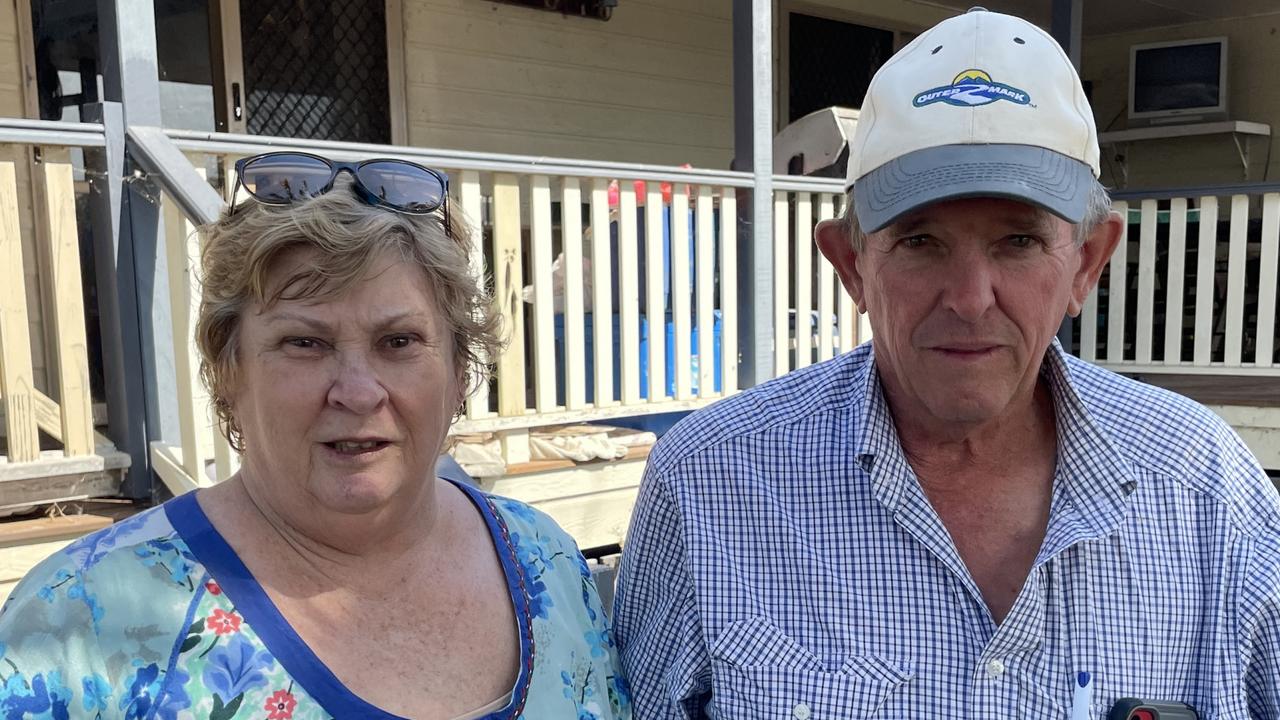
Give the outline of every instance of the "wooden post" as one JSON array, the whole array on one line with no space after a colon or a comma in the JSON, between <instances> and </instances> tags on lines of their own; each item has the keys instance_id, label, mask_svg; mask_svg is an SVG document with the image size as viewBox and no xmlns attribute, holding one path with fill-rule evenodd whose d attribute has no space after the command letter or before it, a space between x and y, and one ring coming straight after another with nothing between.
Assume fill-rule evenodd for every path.
<instances>
[{"instance_id":1,"label":"wooden post","mask_svg":"<svg viewBox=\"0 0 1280 720\"><path fill-rule=\"evenodd\" d=\"M1110 363L1121 363L1124 359L1124 338L1126 304L1128 237L1128 205L1124 202L1116 202L1115 207L1124 220L1120 241L1109 263L1109 280L1108 305L1106 313L1108 333L1106 361Z\"/></svg>"},{"instance_id":2,"label":"wooden post","mask_svg":"<svg viewBox=\"0 0 1280 720\"><path fill-rule=\"evenodd\" d=\"M1278 260L1280 256L1280 193L1268 193L1263 196L1263 219L1260 258L1260 287L1258 295L1255 365L1259 367L1273 366L1274 343L1277 330L1275 321L1277 286Z\"/></svg>"},{"instance_id":3,"label":"wooden post","mask_svg":"<svg viewBox=\"0 0 1280 720\"><path fill-rule=\"evenodd\" d=\"M182 452L181 462L183 470L198 488L211 484L205 469L206 451L204 441L210 430L209 399L198 376L199 355L194 336L200 290L195 269L199 259L199 238L195 227L181 212L167 195L163 203L168 261L170 303L177 391L178 419ZM203 177L204 168L196 168Z\"/></svg>"},{"instance_id":4,"label":"wooden post","mask_svg":"<svg viewBox=\"0 0 1280 720\"><path fill-rule=\"evenodd\" d=\"M590 208L592 243L593 302L594 403L595 407L605 407L614 404L613 364L612 289L612 255L610 247L610 222L608 204L608 182L602 178L597 178L593 183Z\"/></svg>"},{"instance_id":5,"label":"wooden post","mask_svg":"<svg viewBox=\"0 0 1280 720\"><path fill-rule=\"evenodd\" d=\"M812 365L812 264L813 245L811 241L813 230L811 198L810 193L797 193L794 222L795 262L795 332L796 354L795 367L798 369Z\"/></svg>"},{"instance_id":6,"label":"wooden post","mask_svg":"<svg viewBox=\"0 0 1280 720\"><path fill-rule=\"evenodd\" d=\"M1200 197L1199 210L1199 224L1194 336L1193 365L1207 367L1211 363L1213 332L1213 315L1218 213L1218 199L1214 196Z\"/></svg>"},{"instance_id":7,"label":"wooden post","mask_svg":"<svg viewBox=\"0 0 1280 720\"><path fill-rule=\"evenodd\" d=\"M683 187L678 186L673 194L671 228L671 290L674 336L673 340L675 365L675 399L680 400L692 399L690 294L692 285L691 280L689 224L689 201Z\"/></svg>"},{"instance_id":8,"label":"wooden post","mask_svg":"<svg viewBox=\"0 0 1280 720\"><path fill-rule=\"evenodd\" d=\"M666 349L665 336L666 298L664 256L666 241L663 230L663 221L665 209L659 182L648 183L645 209L646 307L645 311L647 326L648 352L648 402L661 402L666 400Z\"/></svg>"},{"instance_id":9,"label":"wooden post","mask_svg":"<svg viewBox=\"0 0 1280 720\"><path fill-rule=\"evenodd\" d=\"M550 183L546 175L536 175L530 179L531 249L533 302L534 386L535 405L539 413L556 411L556 385L554 352L555 348L552 276L552 232Z\"/></svg>"},{"instance_id":10,"label":"wooden post","mask_svg":"<svg viewBox=\"0 0 1280 720\"><path fill-rule=\"evenodd\" d=\"M834 268L821 253L816 253L818 281L818 357L821 362L833 357L835 345L831 327L835 318L834 299ZM821 222L833 218L833 203L831 194L821 194L819 197L817 219ZM815 245L812 231L803 241L812 249Z\"/></svg>"},{"instance_id":11,"label":"wooden post","mask_svg":"<svg viewBox=\"0 0 1280 720\"><path fill-rule=\"evenodd\" d=\"M1239 194L1232 196L1229 234L1227 292L1225 311L1226 315L1226 332L1224 358L1224 364L1229 367L1237 367L1241 366L1244 317L1245 255L1247 240L1248 211L1249 201L1248 195Z\"/></svg>"},{"instance_id":12,"label":"wooden post","mask_svg":"<svg viewBox=\"0 0 1280 720\"><path fill-rule=\"evenodd\" d=\"M41 237L49 280L47 284L53 301L49 306L47 330L51 332L56 350L54 373L59 390L62 441L66 456L92 455L95 449L80 261L72 168L68 151L64 148L45 148L42 162L35 168L45 231Z\"/></svg>"},{"instance_id":13,"label":"wooden post","mask_svg":"<svg viewBox=\"0 0 1280 720\"><path fill-rule=\"evenodd\" d=\"M462 211L471 225L472 232L471 245L469 252L471 269L482 288L486 284L483 215L483 203L479 175L476 171L464 171L460 173L459 196ZM466 416L470 419L482 418L490 415L489 406L489 387L487 379L475 391L467 401ZM483 361L488 362L493 359L485 357Z\"/></svg>"},{"instance_id":14,"label":"wooden post","mask_svg":"<svg viewBox=\"0 0 1280 720\"><path fill-rule=\"evenodd\" d=\"M585 368L585 336L583 256L582 206L580 184L578 178L564 178L562 186L562 207L561 218L564 265L564 311L563 316L565 405L570 410L580 410L586 405L585 392L587 380Z\"/></svg>"},{"instance_id":15,"label":"wooden post","mask_svg":"<svg viewBox=\"0 0 1280 720\"><path fill-rule=\"evenodd\" d=\"M28 322L23 273L23 261L18 206L15 162L0 159L0 391L3 395L9 462L24 462L38 459L39 451Z\"/></svg>"},{"instance_id":16,"label":"wooden post","mask_svg":"<svg viewBox=\"0 0 1280 720\"><path fill-rule=\"evenodd\" d=\"M1151 364L1153 340L1153 319L1155 276L1156 247L1157 203L1153 198L1141 201L1141 219L1139 239L1139 259L1137 281L1138 290L1135 347L1135 361L1141 365Z\"/></svg>"},{"instance_id":17,"label":"wooden post","mask_svg":"<svg viewBox=\"0 0 1280 720\"><path fill-rule=\"evenodd\" d=\"M773 198L774 206L773 219L775 224L773 238L774 246L773 251L774 269L773 274L774 334L774 365L772 377L780 376L790 371L790 332L789 325L790 307L788 270L790 263L789 240L789 209L786 191L776 191ZM762 197L759 202L766 201Z\"/></svg>"},{"instance_id":18,"label":"wooden post","mask_svg":"<svg viewBox=\"0 0 1280 720\"><path fill-rule=\"evenodd\" d=\"M731 187L724 187L721 192L720 219L721 236L720 241L720 305L722 313L722 390L726 395L735 393L738 389L739 363L738 329L739 315L739 300L737 284L738 248L736 190Z\"/></svg>"},{"instance_id":19,"label":"wooden post","mask_svg":"<svg viewBox=\"0 0 1280 720\"><path fill-rule=\"evenodd\" d=\"M1175 365L1181 363L1184 299L1183 301L1187 207L1187 198L1175 198L1171 201L1169 217L1169 242L1165 312L1164 364Z\"/></svg>"},{"instance_id":20,"label":"wooden post","mask_svg":"<svg viewBox=\"0 0 1280 720\"><path fill-rule=\"evenodd\" d=\"M620 183L618 235L619 324L620 376L621 383L620 394L623 404L634 405L640 403L639 297L637 212L638 208L634 184L628 181Z\"/></svg>"},{"instance_id":21,"label":"wooden post","mask_svg":"<svg viewBox=\"0 0 1280 720\"><path fill-rule=\"evenodd\" d=\"M524 357L524 332L522 292L523 272L521 246L520 195L518 180L514 175L499 174L494 177L494 219L495 299L508 336L508 342L497 362L498 388L498 409L501 416L523 416L527 408Z\"/></svg>"}]
</instances>

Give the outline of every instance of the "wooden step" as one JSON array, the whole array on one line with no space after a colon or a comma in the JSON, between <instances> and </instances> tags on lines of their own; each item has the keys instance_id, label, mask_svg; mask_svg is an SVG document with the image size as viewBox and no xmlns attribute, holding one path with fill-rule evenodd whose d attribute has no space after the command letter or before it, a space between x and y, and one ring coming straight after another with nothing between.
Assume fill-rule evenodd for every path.
<instances>
[{"instance_id":1,"label":"wooden step","mask_svg":"<svg viewBox=\"0 0 1280 720\"><path fill-rule=\"evenodd\" d=\"M0 454L0 513L7 509L46 503L112 497L119 494L121 485L130 465L130 457L99 435L95 454L75 457L66 457L62 451L44 451L38 460L26 462L10 462L6 456Z\"/></svg>"}]
</instances>

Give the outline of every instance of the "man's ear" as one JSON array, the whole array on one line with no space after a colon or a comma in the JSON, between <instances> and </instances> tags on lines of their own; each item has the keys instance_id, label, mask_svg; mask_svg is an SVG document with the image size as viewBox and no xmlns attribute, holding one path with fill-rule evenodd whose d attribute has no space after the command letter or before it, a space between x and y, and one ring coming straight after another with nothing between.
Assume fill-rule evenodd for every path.
<instances>
[{"instance_id":1,"label":"man's ear","mask_svg":"<svg viewBox=\"0 0 1280 720\"><path fill-rule=\"evenodd\" d=\"M1097 284L1103 270L1117 247L1124 230L1124 220L1118 212L1112 211L1105 220L1094 228L1080 248L1081 262L1073 278L1068 312L1073 318L1080 315L1084 302Z\"/></svg>"},{"instance_id":2,"label":"man's ear","mask_svg":"<svg viewBox=\"0 0 1280 720\"><path fill-rule=\"evenodd\" d=\"M815 228L815 239L817 246L836 271L843 285L860 311L865 311L863 287L863 280L856 266L857 254L847 230L847 223L839 218L821 221Z\"/></svg>"}]
</instances>

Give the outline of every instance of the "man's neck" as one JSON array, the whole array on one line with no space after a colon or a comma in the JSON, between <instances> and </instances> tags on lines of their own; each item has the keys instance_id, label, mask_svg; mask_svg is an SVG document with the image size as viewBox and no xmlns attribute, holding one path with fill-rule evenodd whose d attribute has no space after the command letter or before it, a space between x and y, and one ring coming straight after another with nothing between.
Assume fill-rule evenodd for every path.
<instances>
[{"instance_id":1,"label":"man's neck","mask_svg":"<svg viewBox=\"0 0 1280 720\"><path fill-rule=\"evenodd\" d=\"M980 423L967 424L915 422L895 414L895 425L905 456L919 475L928 475L930 470L942 472L972 469L1008 467L1026 461L1038 464L1047 456L1056 456L1056 426L1052 393L1046 380L1040 379L1022 399L1015 398L1005 413Z\"/></svg>"}]
</instances>

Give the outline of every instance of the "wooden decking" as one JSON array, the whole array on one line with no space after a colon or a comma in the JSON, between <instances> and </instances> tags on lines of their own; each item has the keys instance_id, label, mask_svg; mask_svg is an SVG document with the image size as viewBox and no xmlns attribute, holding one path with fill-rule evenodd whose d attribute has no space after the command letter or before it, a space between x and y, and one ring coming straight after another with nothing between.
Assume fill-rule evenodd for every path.
<instances>
[{"instance_id":1,"label":"wooden decking","mask_svg":"<svg viewBox=\"0 0 1280 720\"><path fill-rule=\"evenodd\" d=\"M1220 406L1224 405L1271 408L1280 408L1280 378L1269 377L1157 374L1134 375L1141 381L1179 393L1207 406Z\"/></svg>"},{"instance_id":2,"label":"wooden decking","mask_svg":"<svg viewBox=\"0 0 1280 720\"><path fill-rule=\"evenodd\" d=\"M1182 394L1208 407L1232 426L1264 467L1280 482L1280 378L1273 377L1212 375L1151 374L1134 376L1144 382Z\"/></svg>"}]
</instances>

